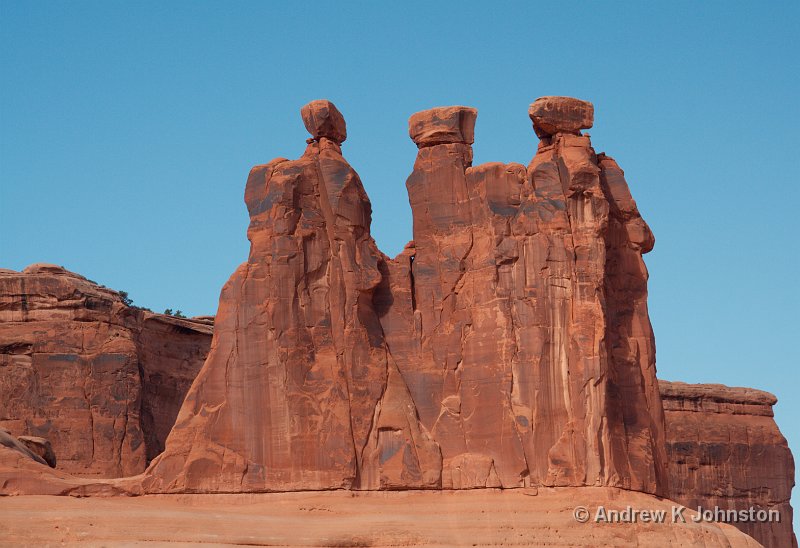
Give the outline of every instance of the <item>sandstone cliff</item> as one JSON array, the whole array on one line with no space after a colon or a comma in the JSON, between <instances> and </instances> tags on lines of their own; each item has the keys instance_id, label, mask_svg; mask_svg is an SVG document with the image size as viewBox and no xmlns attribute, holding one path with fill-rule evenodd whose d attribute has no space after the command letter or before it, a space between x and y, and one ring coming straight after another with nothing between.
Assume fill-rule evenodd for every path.
<instances>
[{"instance_id":1,"label":"sandstone cliff","mask_svg":"<svg viewBox=\"0 0 800 548\"><path fill-rule=\"evenodd\" d=\"M773 394L748 388L733 388L716 384L693 384L659 381L666 418L666 431L673 499L691 508L699 507L744 510L752 508L779 511L781 519L780 523L733 523L738 528L768 547L798 546L792 528L791 491L794 485L794 461L785 439L774 421L772 407L777 401Z\"/></svg>"},{"instance_id":2,"label":"sandstone cliff","mask_svg":"<svg viewBox=\"0 0 800 548\"><path fill-rule=\"evenodd\" d=\"M409 386L422 423L442 448L444 488L532 485L615 485L646 492L665 494L665 459L663 451L663 418L655 380L655 348L646 307L646 271L641 255L653 248L653 236L638 213L620 169L609 157L597 155L579 129L592 127L592 104L573 99L546 97L531 105L530 114L541 143L530 165L493 163L471 167L475 110L462 107L439 108L413 115L409 132L420 150L407 185L414 218L414 243L395 261L387 261L388 279L382 323L393 356Z\"/></svg>"},{"instance_id":3,"label":"sandstone cliff","mask_svg":"<svg viewBox=\"0 0 800 548\"><path fill-rule=\"evenodd\" d=\"M38 264L19 272L0 270L0 425L16 435L40 436L50 441L58 462L59 469L73 474L106 477L134 475L143 471L149 461L160 452L187 390L202 365L209 348L212 328L209 322L174 318L127 306L118 292L100 286L58 266Z\"/></svg>"},{"instance_id":4,"label":"sandstone cliff","mask_svg":"<svg viewBox=\"0 0 800 548\"><path fill-rule=\"evenodd\" d=\"M0 270L0 494L118 494L356 489L375 490L609 486L669 496L689 508L778 509L782 522L734 524L766 546L796 546L789 500L794 481L793 456L772 417L773 395L758 390L656 381L654 339L647 312L647 272L641 255L653 249L654 237L639 214L618 164L595 150L582 130L593 126L593 105L575 99L547 96L532 103L529 114L541 143L530 165L493 163L471 166L476 110L466 107L441 107L413 115L408 130L419 151L407 185L414 218L414 238L394 260L381 253L370 235L371 207L357 174L341 155L347 132L343 116L330 101L314 101L300 111L311 138L300 160L277 159L251 170L244 195L250 216L250 254L222 290L217 321L173 318L129 306L119 294L54 265L33 265L20 272ZM719 531L672 531L678 536L699 534L713 545ZM619 500L607 490L599 500ZM639 535L635 526L620 534Z\"/></svg>"},{"instance_id":5,"label":"sandstone cliff","mask_svg":"<svg viewBox=\"0 0 800 548\"><path fill-rule=\"evenodd\" d=\"M549 97L533 103L530 114L542 143L531 164L471 166L475 110L464 107L438 108L411 116L409 127L419 152L407 186L414 216L414 242L394 261L382 255L370 235L371 206L357 175L340 153L347 134L343 117L329 101L314 101L300 111L312 138L300 160L277 159L252 169L244 195L250 216L250 254L222 290L211 353L185 400L164 452L148 470L145 488L153 492L217 492L347 488L368 489L610 485L664 495L667 485L662 411L656 382L653 336L646 310L646 271L641 256L652 248L653 237L636 208L620 170L611 158L596 154L580 130L592 126L593 108L584 101Z\"/></svg>"}]
</instances>

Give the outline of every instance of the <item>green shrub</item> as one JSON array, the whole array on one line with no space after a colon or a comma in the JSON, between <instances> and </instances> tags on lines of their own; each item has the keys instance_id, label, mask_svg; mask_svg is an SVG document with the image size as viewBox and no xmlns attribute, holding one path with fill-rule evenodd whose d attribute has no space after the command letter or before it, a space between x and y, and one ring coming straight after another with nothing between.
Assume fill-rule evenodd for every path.
<instances>
[{"instance_id":1,"label":"green shrub","mask_svg":"<svg viewBox=\"0 0 800 548\"><path fill-rule=\"evenodd\" d=\"M124 291L118 291L118 293L122 299L122 302L127 306L134 306L133 301L129 296L128 292Z\"/></svg>"}]
</instances>

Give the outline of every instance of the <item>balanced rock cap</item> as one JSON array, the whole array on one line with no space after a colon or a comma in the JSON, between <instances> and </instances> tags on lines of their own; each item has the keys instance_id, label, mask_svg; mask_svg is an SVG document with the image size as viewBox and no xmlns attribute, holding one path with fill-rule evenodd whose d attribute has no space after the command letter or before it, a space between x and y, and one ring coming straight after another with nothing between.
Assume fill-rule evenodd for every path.
<instances>
[{"instance_id":1,"label":"balanced rock cap","mask_svg":"<svg viewBox=\"0 0 800 548\"><path fill-rule=\"evenodd\" d=\"M529 115L532 121L535 132L541 139L559 133L579 134L581 129L587 129L592 127L593 123L594 108L592 103L571 97L547 96L538 99L531 104L529 110Z\"/></svg>"},{"instance_id":2,"label":"balanced rock cap","mask_svg":"<svg viewBox=\"0 0 800 548\"><path fill-rule=\"evenodd\" d=\"M314 100L307 104L301 108L301 114L305 127L315 140L324 137L334 141L339 144L345 141L347 136L346 129L346 125L343 116L333 103L327 100Z\"/></svg>"},{"instance_id":3,"label":"balanced rock cap","mask_svg":"<svg viewBox=\"0 0 800 548\"><path fill-rule=\"evenodd\" d=\"M438 144L455 143L473 144L474 140L474 128L478 110L470 107L460 106L451 106L449 107L439 107L419 112L412 115L409 120L409 135L419 148Z\"/></svg>"}]
</instances>

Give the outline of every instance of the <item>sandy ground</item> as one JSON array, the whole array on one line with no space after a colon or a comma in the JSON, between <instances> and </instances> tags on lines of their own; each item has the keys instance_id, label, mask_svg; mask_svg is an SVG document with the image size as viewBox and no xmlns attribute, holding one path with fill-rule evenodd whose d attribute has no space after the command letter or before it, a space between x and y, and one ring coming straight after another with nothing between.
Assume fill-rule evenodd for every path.
<instances>
[{"instance_id":1,"label":"sandy ground","mask_svg":"<svg viewBox=\"0 0 800 548\"><path fill-rule=\"evenodd\" d=\"M637 524L577 523L572 515L576 505L585 505L593 515L600 503L607 508L670 509L673 502L642 494L607 488L564 488L501 491L497 490L429 492L316 492L239 495L154 495L137 497L85 498L49 496L17 496L0 498L0 546L54 546L79 543L85 546L195 545L214 546L240 545L353 547L358 546L671 546L758 546L753 540L729 526L708 523L664 524Z\"/></svg>"}]
</instances>

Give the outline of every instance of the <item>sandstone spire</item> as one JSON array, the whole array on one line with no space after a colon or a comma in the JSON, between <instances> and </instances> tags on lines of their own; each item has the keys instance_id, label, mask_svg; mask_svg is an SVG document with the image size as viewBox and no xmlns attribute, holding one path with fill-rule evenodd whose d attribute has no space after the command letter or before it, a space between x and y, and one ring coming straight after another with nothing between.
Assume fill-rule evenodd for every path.
<instances>
[{"instance_id":1,"label":"sandstone spire","mask_svg":"<svg viewBox=\"0 0 800 548\"><path fill-rule=\"evenodd\" d=\"M613 160L596 154L580 129L591 126L592 104L569 98L545 98L535 102L530 112L543 141L531 165L492 163L471 167L476 109L460 106L434 108L411 116L408 132L420 150L407 184L414 220L414 241L394 261L381 254L369 233L371 207L357 174L342 157L340 144L346 137L345 121L332 102L316 100L300 110L312 140L299 160L278 159L252 169L244 195L250 214L250 256L223 288L211 352L186 399L164 453L148 470L145 486L148 491L245 491L348 488L353 489L515 487L530 485L611 485L653 493L666 492L663 419L655 376L653 339L646 309L646 271L640 255L652 248L652 239Z\"/></svg>"},{"instance_id":2,"label":"sandstone spire","mask_svg":"<svg viewBox=\"0 0 800 548\"><path fill-rule=\"evenodd\" d=\"M146 487L154 491L251 491L303 489L421 487L439 485L439 448L418 425L412 401L387 349L372 297L380 281L383 258L370 235L371 207L357 174L342 157L339 145L346 136L344 119L331 102L315 100L301 110L304 122L314 137L299 160L277 159L250 171L245 198L252 219L248 233L252 245L249 257L223 288L211 353L188 395L163 454L150 469Z\"/></svg>"}]
</instances>

